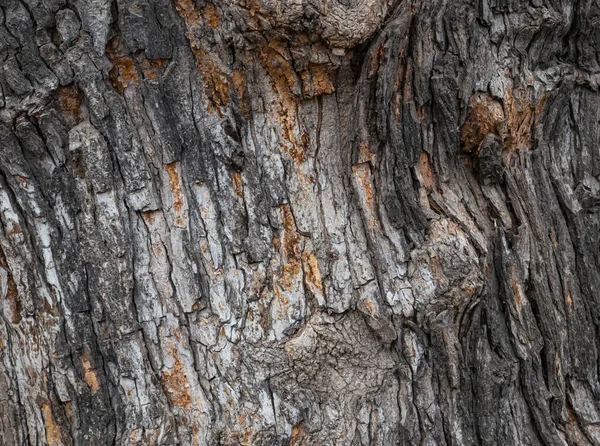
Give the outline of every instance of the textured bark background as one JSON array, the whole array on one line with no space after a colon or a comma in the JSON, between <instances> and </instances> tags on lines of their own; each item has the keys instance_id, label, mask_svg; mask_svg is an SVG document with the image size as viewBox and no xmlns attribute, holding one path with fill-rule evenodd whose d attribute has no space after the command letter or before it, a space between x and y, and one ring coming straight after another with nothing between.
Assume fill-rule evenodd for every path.
<instances>
[{"instance_id":1,"label":"textured bark background","mask_svg":"<svg viewBox=\"0 0 600 446\"><path fill-rule=\"evenodd\" d=\"M154 445L573 445L600 444L599 326L600 322L600 2L591 0L187 0L0 0L0 437L2 444Z\"/></svg>"}]
</instances>

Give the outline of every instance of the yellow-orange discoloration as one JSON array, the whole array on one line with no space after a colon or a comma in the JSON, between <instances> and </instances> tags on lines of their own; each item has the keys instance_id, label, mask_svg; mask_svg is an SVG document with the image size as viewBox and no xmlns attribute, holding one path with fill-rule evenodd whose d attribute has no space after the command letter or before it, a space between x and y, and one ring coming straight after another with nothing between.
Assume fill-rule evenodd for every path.
<instances>
[{"instance_id":1,"label":"yellow-orange discoloration","mask_svg":"<svg viewBox=\"0 0 600 446\"><path fill-rule=\"evenodd\" d=\"M41 406L42 415L44 422L47 443L51 446L58 445L62 445L62 442L60 430L54 419L50 405L46 402Z\"/></svg>"},{"instance_id":2,"label":"yellow-orange discoloration","mask_svg":"<svg viewBox=\"0 0 600 446\"><path fill-rule=\"evenodd\" d=\"M365 163L369 163L374 166L376 162L376 156L372 151L371 153L370 145L368 141L362 141L359 146L359 157L358 164Z\"/></svg>"},{"instance_id":3,"label":"yellow-orange discoloration","mask_svg":"<svg viewBox=\"0 0 600 446\"><path fill-rule=\"evenodd\" d=\"M174 200L173 208L176 212L180 212L184 203L184 196L183 192L181 188L180 176L178 171L177 162L165 165L165 170L167 171L169 178L169 185L171 190L173 194Z\"/></svg>"},{"instance_id":4,"label":"yellow-orange discoloration","mask_svg":"<svg viewBox=\"0 0 600 446\"><path fill-rule=\"evenodd\" d=\"M143 59L143 72L144 78L149 80L156 81L160 73L168 66L169 60L167 59Z\"/></svg>"},{"instance_id":5,"label":"yellow-orange discoloration","mask_svg":"<svg viewBox=\"0 0 600 446\"><path fill-rule=\"evenodd\" d=\"M204 92L206 97L209 102L209 111L223 117L220 108L226 106L229 101L229 84L225 70L221 68L216 58L211 54L203 49L201 49L192 35L188 34L193 52L204 83Z\"/></svg>"},{"instance_id":6,"label":"yellow-orange discoloration","mask_svg":"<svg viewBox=\"0 0 600 446\"><path fill-rule=\"evenodd\" d=\"M208 3L203 12L204 17L208 25L212 28L217 28L221 23L218 13L217 9L213 3Z\"/></svg>"},{"instance_id":7,"label":"yellow-orange discoloration","mask_svg":"<svg viewBox=\"0 0 600 446\"><path fill-rule=\"evenodd\" d=\"M282 150L289 154L293 160L300 164L304 162L306 157L304 147L298 140L296 133L297 124L296 117L299 99L295 93L298 89L298 77L291 64L284 56L288 51L286 44L276 39L271 39L268 45L263 45L258 54L262 65L269 77L276 98L276 112L273 117L281 126L283 139L290 144L282 144Z\"/></svg>"},{"instance_id":8,"label":"yellow-orange discoloration","mask_svg":"<svg viewBox=\"0 0 600 446\"><path fill-rule=\"evenodd\" d=\"M325 94L331 94L336 90L332 78L332 74L326 65L321 64L319 65L310 65L307 70L306 70L301 73L301 77L303 84L303 93L306 98L309 98Z\"/></svg>"},{"instance_id":9,"label":"yellow-orange discoloration","mask_svg":"<svg viewBox=\"0 0 600 446\"><path fill-rule=\"evenodd\" d=\"M521 288L519 284L515 281L513 279L512 283L514 299L517 306L517 310L520 312L522 304L522 297Z\"/></svg>"},{"instance_id":10,"label":"yellow-orange discoloration","mask_svg":"<svg viewBox=\"0 0 600 446\"><path fill-rule=\"evenodd\" d=\"M308 437L306 429L302 422L292 426L292 430L290 438L289 446L307 446Z\"/></svg>"},{"instance_id":11,"label":"yellow-orange discoloration","mask_svg":"<svg viewBox=\"0 0 600 446\"><path fill-rule=\"evenodd\" d=\"M232 179L236 193L238 196L243 198L243 188L241 174L240 172L235 171L233 172L232 173Z\"/></svg>"},{"instance_id":12,"label":"yellow-orange discoloration","mask_svg":"<svg viewBox=\"0 0 600 446\"><path fill-rule=\"evenodd\" d=\"M371 176L371 171L369 165L365 163L353 165L352 169L358 184L361 189L363 190L366 203L370 210L374 210L375 204L374 189Z\"/></svg>"},{"instance_id":13,"label":"yellow-orange discoloration","mask_svg":"<svg viewBox=\"0 0 600 446\"><path fill-rule=\"evenodd\" d=\"M201 23L201 16L194 4L194 0L175 0L175 7L178 13L183 17L185 22L188 27L192 27L196 26Z\"/></svg>"},{"instance_id":14,"label":"yellow-orange discoloration","mask_svg":"<svg viewBox=\"0 0 600 446\"><path fill-rule=\"evenodd\" d=\"M191 406L192 400L191 396L186 389L188 389L190 385L186 373L184 364L181 360L175 347L172 347L170 352L174 359L174 364L172 369L168 370L163 370L162 375L162 383L169 400L173 405L187 409Z\"/></svg>"},{"instance_id":15,"label":"yellow-orange discoloration","mask_svg":"<svg viewBox=\"0 0 600 446\"><path fill-rule=\"evenodd\" d=\"M304 251L302 255L302 261L304 266L305 280L310 284L314 286L317 290L322 292L322 278L319 266L318 260L315 254L311 252Z\"/></svg>"},{"instance_id":16,"label":"yellow-orange discoloration","mask_svg":"<svg viewBox=\"0 0 600 446\"><path fill-rule=\"evenodd\" d=\"M567 293L566 299L568 304L568 309L570 313L573 311L573 301L572 297L570 293Z\"/></svg>"},{"instance_id":17,"label":"yellow-orange discoloration","mask_svg":"<svg viewBox=\"0 0 600 446\"><path fill-rule=\"evenodd\" d=\"M423 150L420 155L419 164L419 171L421 175L423 181L423 185L426 189L430 191L435 188L435 177L429 159L429 155Z\"/></svg>"},{"instance_id":18,"label":"yellow-orange discoloration","mask_svg":"<svg viewBox=\"0 0 600 446\"><path fill-rule=\"evenodd\" d=\"M363 308L372 318L376 318L378 316L378 312L377 309L374 304L371 300L365 299L360 302Z\"/></svg>"},{"instance_id":19,"label":"yellow-orange discoloration","mask_svg":"<svg viewBox=\"0 0 600 446\"><path fill-rule=\"evenodd\" d=\"M508 151L507 155L509 159L516 150L530 150L533 144L533 128L536 116L540 115L542 111L547 98L543 97L538 101L536 106L530 90L515 90L506 88L503 104L483 93L479 93L472 96L467 119L461 129L461 146L464 152L476 152L486 135L493 134L499 137Z\"/></svg>"},{"instance_id":20,"label":"yellow-orange discoloration","mask_svg":"<svg viewBox=\"0 0 600 446\"><path fill-rule=\"evenodd\" d=\"M558 243L557 236L555 231L552 231L551 233L551 237L553 245L556 249L558 247Z\"/></svg>"},{"instance_id":21,"label":"yellow-orange discoloration","mask_svg":"<svg viewBox=\"0 0 600 446\"><path fill-rule=\"evenodd\" d=\"M461 129L460 138L461 146L462 150L469 153L474 152L478 149L485 136L489 134L498 134L497 125L504 121L504 112L501 103L484 94L476 94L471 97L469 110L467 118Z\"/></svg>"},{"instance_id":22,"label":"yellow-orange discoloration","mask_svg":"<svg viewBox=\"0 0 600 446\"><path fill-rule=\"evenodd\" d=\"M158 212L160 212L152 210L154 211L144 211L142 212L142 216L146 222L150 225L152 225L154 222Z\"/></svg>"},{"instance_id":23,"label":"yellow-orange discoloration","mask_svg":"<svg viewBox=\"0 0 600 446\"><path fill-rule=\"evenodd\" d=\"M90 389L92 394L95 394L99 389L99 384L97 376L95 371L91 364L89 357L89 353L86 349L81 359L84 373L84 379L86 383Z\"/></svg>"},{"instance_id":24,"label":"yellow-orange discoloration","mask_svg":"<svg viewBox=\"0 0 600 446\"><path fill-rule=\"evenodd\" d=\"M123 95L124 91L131 82L139 83L139 77L133 60L123 54L123 49L120 41L120 37L116 35L107 45L107 53L113 65L113 67L109 73L109 78L112 86L119 94Z\"/></svg>"}]
</instances>

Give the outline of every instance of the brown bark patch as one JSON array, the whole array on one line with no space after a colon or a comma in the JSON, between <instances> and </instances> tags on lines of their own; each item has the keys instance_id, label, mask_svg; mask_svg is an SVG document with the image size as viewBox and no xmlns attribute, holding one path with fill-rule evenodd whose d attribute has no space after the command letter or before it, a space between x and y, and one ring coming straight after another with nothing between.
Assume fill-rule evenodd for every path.
<instances>
[{"instance_id":1,"label":"brown bark patch","mask_svg":"<svg viewBox=\"0 0 600 446\"><path fill-rule=\"evenodd\" d=\"M466 121L461 128L460 141L462 150L468 153L476 152L486 135L493 134L499 137L510 154L518 150L530 150L533 145L533 128L535 124L536 117L541 114L547 98L543 97L536 102L529 91L523 90L515 90L508 88L503 103L483 93L478 93L472 96Z\"/></svg>"},{"instance_id":2,"label":"brown bark patch","mask_svg":"<svg viewBox=\"0 0 600 446\"><path fill-rule=\"evenodd\" d=\"M505 137L505 143L510 152L519 149L531 149L532 145L532 128L535 116L535 108L532 103L528 93L525 91L520 91L516 92L508 89L505 101L507 112L506 124L508 129L508 137Z\"/></svg>"},{"instance_id":3,"label":"brown bark patch","mask_svg":"<svg viewBox=\"0 0 600 446\"><path fill-rule=\"evenodd\" d=\"M176 10L184 19L188 27L192 27L197 25L201 23L201 16L199 12L196 8L194 4L193 0L175 0L175 6Z\"/></svg>"},{"instance_id":4,"label":"brown bark patch","mask_svg":"<svg viewBox=\"0 0 600 446\"><path fill-rule=\"evenodd\" d=\"M204 9L203 14L207 24L212 28L217 28L221 23L217 9L213 3L208 3Z\"/></svg>"},{"instance_id":5,"label":"brown bark patch","mask_svg":"<svg viewBox=\"0 0 600 446\"><path fill-rule=\"evenodd\" d=\"M566 300L567 300L569 313L570 313L573 311L573 307L574 303L572 297L570 293L567 293Z\"/></svg>"},{"instance_id":6,"label":"brown bark patch","mask_svg":"<svg viewBox=\"0 0 600 446\"><path fill-rule=\"evenodd\" d=\"M429 156L426 151L421 151L418 167L423 181L423 185L426 189L430 191L435 188L435 176L431 165L429 160Z\"/></svg>"},{"instance_id":7,"label":"brown bark patch","mask_svg":"<svg viewBox=\"0 0 600 446\"><path fill-rule=\"evenodd\" d=\"M180 176L178 170L176 162L164 165L169 177L169 185L174 198L173 208L176 212L180 211L183 205L184 201L184 197L183 192L181 188Z\"/></svg>"},{"instance_id":8,"label":"brown bark patch","mask_svg":"<svg viewBox=\"0 0 600 446\"><path fill-rule=\"evenodd\" d=\"M84 379L86 383L90 389L92 394L95 394L99 389L99 382L95 371L90 361L89 353L86 349L81 359L84 373Z\"/></svg>"},{"instance_id":9,"label":"brown bark patch","mask_svg":"<svg viewBox=\"0 0 600 446\"><path fill-rule=\"evenodd\" d=\"M303 423L298 423L292 427L292 430L290 438L289 446L307 446L308 434L306 429Z\"/></svg>"},{"instance_id":10,"label":"brown bark patch","mask_svg":"<svg viewBox=\"0 0 600 446\"><path fill-rule=\"evenodd\" d=\"M188 34L188 38L204 83L204 92L209 104L208 111L222 117L222 113L220 109L228 104L229 100L229 85L227 76L225 70L220 67L220 65L215 57L203 49L201 49L193 35Z\"/></svg>"},{"instance_id":11,"label":"brown bark patch","mask_svg":"<svg viewBox=\"0 0 600 446\"><path fill-rule=\"evenodd\" d=\"M243 188L241 174L242 173L234 171L231 175L232 175L232 179L234 187L236 193L239 197L243 198Z\"/></svg>"},{"instance_id":12,"label":"brown bark patch","mask_svg":"<svg viewBox=\"0 0 600 446\"><path fill-rule=\"evenodd\" d=\"M270 39L268 45L263 45L258 54L262 65L269 77L273 91L276 97L275 105L276 109L273 117L281 126L282 138L290 144L282 144L282 150L290 155L292 159L298 163L303 163L305 159L305 148L298 140L296 133L297 122L296 117L299 98L298 76L285 55L289 52L286 43L277 39Z\"/></svg>"},{"instance_id":13,"label":"brown bark patch","mask_svg":"<svg viewBox=\"0 0 600 446\"><path fill-rule=\"evenodd\" d=\"M59 87L58 92L58 97L57 99L59 107L64 114L72 120L71 124L75 125L81 122L81 109L83 102L83 96L75 84L71 84L63 87Z\"/></svg>"},{"instance_id":14,"label":"brown bark patch","mask_svg":"<svg viewBox=\"0 0 600 446\"><path fill-rule=\"evenodd\" d=\"M303 84L303 91L304 97L309 98L332 93L336 90L332 78L332 74L326 65L322 64L317 65L315 64L310 64L307 70L301 72L301 77Z\"/></svg>"},{"instance_id":15,"label":"brown bark patch","mask_svg":"<svg viewBox=\"0 0 600 446\"><path fill-rule=\"evenodd\" d=\"M169 62L169 59L144 59L142 63L143 70L143 74L145 79L154 81L158 80L158 77L167 66Z\"/></svg>"},{"instance_id":16,"label":"brown bark patch","mask_svg":"<svg viewBox=\"0 0 600 446\"><path fill-rule=\"evenodd\" d=\"M43 417L47 443L51 446L63 444L61 437L60 430L54 419L51 408L49 403L47 402L43 404L41 409Z\"/></svg>"},{"instance_id":17,"label":"brown bark patch","mask_svg":"<svg viewBox=\"0 0 600 446\"><path fill-rule=\"evenodd\" d=\"M174 358L174 367L170 370L164 370L162 373L162 382L169 400L173 405L187 409L191 406L192 400L191 395L185 390L191 386L185 372L185 367L179 356L176 349L174 347L171 352Z\"/></svg>"},{"instance_id":18,"label":"brown bark patch","mask_svg":"<svg viewBox=\"0 0 600 446\"><path fill-rule=\"evenodd\" d=\"M139 83L139 78L134 61L123 53L124 50L121 44L120 36L116 36L107 44L107 54L113 66L109 73L109 80L114 89L121 95L123 95L125 89L132 82Z\"/></svg>"},{"instance_id":19,"label":"brown bark patch","mask_svg":"<svg viewBox=\"0 0 600 446\"><path fill-rule=\"evenodd\" d=\"M499 123L504 122L504 112L501 103L484 94L479 93L472 96L471 98L469 110L466 121L461 128L460 137L460 141L462 150L468 153L475 152L479 147L486 135L491 134L498 135L497 127Z\"/></svg>"},{"instance_id":20,"label":"brown bark patch","mask_svg":"<svg viewBox=\"0 0 600 446\"><path fill-rule=\"evenodd\" d=\"M366 204L368 205L369 209L374 210L375 206L375 198L373 185L371 177L371 171L367 163L362 163L353 166L352 169L355 176L357 180L358 186L363 190L365 198Z\"/></svg>"},{"instance_id":21,"label":"brown bark patch","mask_svg":"<svg viewBox=\"0 0 600 446\"><path fill-rule=\"evenodd\" d=\"M313 285L316 289L322 292L322 278L317 258L315 254L304 251L302 255L302 260L304 267L305 279L308 283Z\"/></svg>"}]
</instances>

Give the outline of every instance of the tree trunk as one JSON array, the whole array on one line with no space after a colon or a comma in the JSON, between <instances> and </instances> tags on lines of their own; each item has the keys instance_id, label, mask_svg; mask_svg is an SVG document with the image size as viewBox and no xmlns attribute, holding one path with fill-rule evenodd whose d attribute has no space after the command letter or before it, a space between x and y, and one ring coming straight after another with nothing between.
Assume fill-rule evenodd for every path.
<instances>
[{"instance_id":1,"label":"tree trunk","mask_svg":"<svg viewBox=\"0 0 600 446\"><path fill-rule=\"evenodd\" d=\"M3 445L522 445L600 445L599 329L600 325L600 59L600 4L596 1L542 0L136 0L0 0L0 438Z\"/></svg>"}]
</instances>

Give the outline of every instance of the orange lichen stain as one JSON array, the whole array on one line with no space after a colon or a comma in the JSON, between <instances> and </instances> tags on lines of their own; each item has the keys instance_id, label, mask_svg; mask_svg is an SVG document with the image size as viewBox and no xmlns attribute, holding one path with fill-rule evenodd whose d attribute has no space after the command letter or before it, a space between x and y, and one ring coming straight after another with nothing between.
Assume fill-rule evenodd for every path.
<instances>
[{"instance_id":1,"label":"orange lichen stain","mask_svg":"<svg viewBox=\"0 0 600 446\"><path fill-rule=\"evenodd\" d=\"M28 179L24 177L19 175L15 175L15 178L20 182L23 187L27 187L28 181Z\"/></svg>"},{"instance_id":2,"label":"orange lichen stain","mask_svg":"<svg viewBox=\"0 0 600 446\"><path fill-rule=\"evenodd\" d=\"M91 393L94 394L99 390L99 384L97 376L93 367L90 362L89 353L86 349L81 359L84 372L84 379L86 383L91 390Z\"/></svg>"},{"instance_id":3,"label":"orange lichen stain","mask_svg":"<svg viewBox=\"0 0 600 446\"><path fill-rule=\"evenodd\" d=\"M568 304L568 307L570 314L573 310L573 301L572 297L570 293L567 293L566 299Z\"/></svg>"},{"instance_id":4,"label":"orange lichen stain","mask_svg":"<svg viewBox=\"0 0 600 446\"><path fill-rule=\"evenodd\" d=\"M142 430L140 429L135 429L131 432L130 437L130 443L133 444L138 444L142 439Z\"/></svg>"},{"instance_id":5,"label":"orange lichen stain","mask_svg":"<svg viewBox=\"0 0 600 446\"><path fill-rule=\"evenodd\" d=\"M513 293L516 305L517 305L517 309L520 313L522 302L522 297L521 288L519 284L515 281L513 279L512 283Z\"/></svg>"},{"instance_id":6,"label":"orange lichen stain","mask_svg":"<svg viewBox=\"0 0 600 446\"><path fill-rule=\"evenodd\" d=\"M553 245L556 249L558 247L558 243L557 236L555 231L552 231L551 233L551 237Z\"/></svg>"},{"instance_id":7,"label":"orange lichen stain","mask_svg":"<svg viewBox=\"0 0 600 446\"><path fill-rule=\"evenodd\" d=\"M169 62L169 59L144 59L142 63L143 74L145 79L155 81L157 80L159 75L167 66Z\"/></svg>"},{"instance_id":8,"label":"orange lichen stain","mask_svg":"<svg viewBox=\"0 0 600 446\"><path fill-rule=\"evenodd\" d=\"M107 53L113 66L109 73L109 79L113 87L119 94L123 95L125 88L132 82L139 83L139 79L134 62L131 58L125 55L119 36L116 36L107 43Z\"/></svg>"},{"instance_id":9,"label":"orange lichen stain","mask_svg":"<svg viewBox=\"0 0 600 446\"><path fill-rule=\"evenodd\" d=\"M180 178L177 166L177 162L173 162L175 163L165 164L165 170L167 171L169 178L169 185L174 197L174 202L173 207L176 213L180 211L184 203L184 195L181 186Z\"/></svg>"},{"instance_id":10,"label":"orange lichen stain","mask_svg":"<svg viewBox=\"0 0 600 446\"><path fill-rule=\"evenodd\" d=\"M42 415L44 422L47 443L51 446L56 445L61 445L63 444L59 427L55 423L50 405L46 402L41 406Z\"/></svg>"},{"instance_id":11,"label":"orange lichen stain","mask_svg":"<svg viewBox=\"0 0 600 446\"><path fill-rule=\"evenodd\" d=\"M317 258L315 254L312 252L303 251L302 256L302 262L304 266L305 279L308 283L313 285L316 289L322 292L323 285L322 284L322 278Z\"/></svg>"},{"instance_id":12,"label":"orange lichen stain","mask_svg":"<svg viewBox=\"0 0 600 446\"><path fill-rule=\"evenodd\" d=\"M185 228L185 224L183 219L181 216L177 216L174 222L176 227Z\"/></svg>"},{"instance_id":13,"label":"orange lichen stain","mask_svg":"<svg viewBox=\"0 0 600 446\"><path fill-rule=\"evenodd\" d=\"M191 406L192 400L191 396L186 389L190 386L189 381L186 375L185 367L179 356L175 347L172 347L170 352L174 359L174 364L172 369L168 370L163 370L162 375L162 383L169 400L173 405L187 409Z\"/></svg>"},{"instance_id":14,"label":"orange lichen stain","mask_svg":"<svg viewBox=\"0 0 600 446\"><path fill-rule=\"evenodd\" d=\"M370 163L371 165L375 165L376 159L376 155L370 151L370 145L368 141L362 141L359 146L359 158L358 163Z\"/></svg>"},{"instance_id":15,"label":"orange lichen stain","mask_svg":"<svg viewBox=\"0 0 600 446\"><path fill-rule=\"evenodd\" d=\"M239 427L241 429L237 432L235 432L232 436L238 443L245 446L253 444L252 440L254 436L254 430L250 427L250 423L246 414L239 414L236 419L236 431Z\"/></svg>"},{"instance_id":16,"label":"orange lichen stain","mask_svg":"<svg viewBox=\"0 0 600 446\"><path fill-rule=\"evenodd\" d=\"M290 155L293 160L300 164L304 162L306 157L305 148L296 136L297 123L296 118L299 99L296 93L299 89L298 84L298 77L290 61L284 56L288 51L285 42L272 38L267 45L263 45L258 52L259 59L270 80L273 91L276 97L274 119L280 124L283 138L287 144L282 144L281 149Z\"/></svg>"},{"instance_id":17,"label":"orange lichen stain","mask_svg":"<svg viewBox=\"0 0 600 446\"><path fill-rule=\"evenodd\" d=\"M204 84L204 92L206 97L209 102L208 110L222 118L222 113L220 109L228 104L230 90L227 76L225 70L219 66L220 64L214 55L201 48L193 35L189 33L187 35Z\"/></svg>"},{"instance_id":18,"label":"orange lichen stain","mask_svg":"<svg viewBox=\"0 0 600 446\"><path fill-rule=\"evenodd\" d=\"M306 429L302 423L298 423L292 427L292 430L290 438L289 446L307 446L307 442L308 438Z\"/></svg>"},{"instance_id":19,"label":"orange lichen stain","mask_svg":"<svg viewBox=\"0 0 600 446\"><path fill-rule=\"evenodd\" d=\"M206 7L204 8L203 13L205 19L207 24L212 28L217 28L221 24L218 13L217 9L213 3L208 3Z\"/></svg>"},{"instance_id":20,"label":"orange lichen stain","mask_svg":"<svg viewBox=\"0 0 600 446\"><path fill-rule=\"evenodd\" d=\"M476 94L471 97L469 110L466 121L461 128L460 137L461 148L466 153L476 152L486 135L491 134L498 135L497 125L504 121L504 112L501 103L484 94Z\"/></svg>"},{"instance_id":21,"label":"orange lichen stain","mask_svg":"<svg viewBox=\"0 0 600 446\"><path fill-rule=\"evenodd\" d=\"M426 151L422 151L420 155L419 163L418 167L423 181L423 185L426 189L430 191L435 188L435 177L429 160L429 156Z\"/></svg>"},{"instance_id":22,"label":"orange lichen stain","mask_svg":"<svg viewBox=\"0 0 600 446\"><path fill-rule=\"evenodd\" d=\"M530 150L533 145L533 129L536 117L542 113L547 97L542 97L536 103L530 90L515 90L507 87L503 103L483 93L478 93L472 96L467 119L461 130L460 140L463 151L471 153L478 150L479 146L487 134L493 134L499 137L503 142L509 159L517 150Z\"/></svg>"},{"instance_id":23,"label":"orange lichen stain","mask_svg":"<svg viewBox=\"0 0 600 446\"><path fill-rule=\"evenodd\" d=\"M193 0L175 0L175 6L176 10L184 19L188 27L193 27L201 23L201 16L196 8Z\"/></svg>"},{"instance_id":24,"label":"orange lichen stain","mask_svg":"<svg viewBox=\"0 0 600 446\"><path fill-rule=\"evenodd\" d=\"M58 88L57 100L59 108L68 116L72 119L74 124L81 122L81 109L83 102L83 96L75 84L71 84L63 87Z\"/></svg>"},{"instance_id":25,"label":"orange lichen stain","mask_svg":"<svg viewBox=\"0 0 600 446\"><path fill-rule=\"evenodd\" d=\"M363 163L352 166L352 170L357 180L358 185L362 190L364 194L364 198L366 203L370 210L374 210L375 206L374 189L371 176L371 169L367 163Z\"/></svg>"},{"instance_id":26,"label":"orange lichen stain","mask_svg":"<svg viewBox=\"0 0 600 446\"><path fill-rule=\"evenodd\" d=\"M149 225L153 225L154 222L157 214L160 211L151 210L153 211L143 211L141 214L144 219Z\"/></svg>"},{"instance_id":27,"label":"orange lichen stain","mask_svg":"<svg viewBox=\"0 0 600 446\"><path fill-rule=\"evenodd\" d=\"M236 171L232 172L232 179L233 183L236 193L238 196L243 198L243 188L241 174L240 172Z\"/></svg>"},{"instance_id":28,"label":"orange lichen stain","mask_svg":"<svg viewBox=\"0 0 600 446\"><path fill-rule=\"evenodd\" d=\"M315 65L317 64L310 64L307 70L301 72L301 77L303 84L303 91L304 97L309 98L332 93L336 90L332 79L332 75L325 64Z\"/></svg>"}]
</instances>

